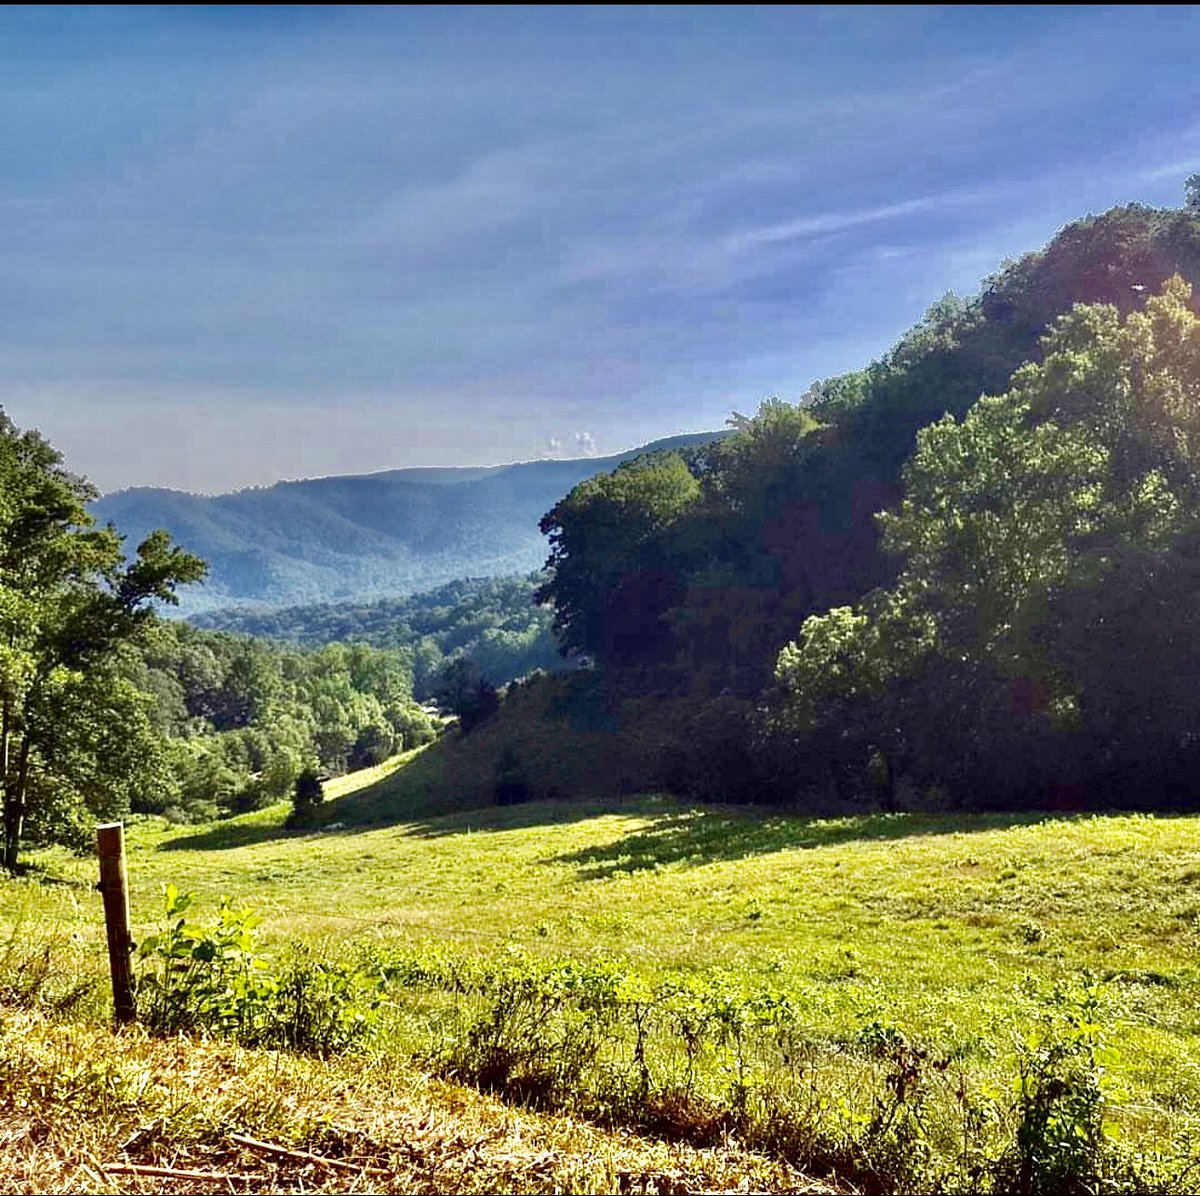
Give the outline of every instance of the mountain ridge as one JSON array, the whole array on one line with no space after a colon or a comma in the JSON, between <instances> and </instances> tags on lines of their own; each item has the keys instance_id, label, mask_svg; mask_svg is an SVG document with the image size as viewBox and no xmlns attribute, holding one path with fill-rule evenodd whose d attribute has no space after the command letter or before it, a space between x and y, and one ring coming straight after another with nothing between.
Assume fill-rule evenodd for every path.
<instances>
[{"instance_id":1,"label":"mountain ridge","mask_svg":"<svg viewBox=\"0 0 1200 1196\"><path fill-rule=\"evenodd\" d=\"M171 486L135 485L101 493L93 507L108 500L135 493L150 493L206 499L217 499L289 486L355 479L421 482L450 485L479 480L486 476L526 466L571 465L593 462L601 466L610 461L621 461L652 452L667 451L725 437L732 433L728 429L719 431L675 434L611 454L570 458L547 457L479 466L401 466L360 473L321 474L295 478L279 478L272 482L252 484L214 493L188 490Z\"/></svg>"},{"instance_id":2,"label":"mountain ridge","mask_svg":"<svg viewBox=\"0 0 1200 1196\"><path fill-rule=\"evenodd\" d=\"M479 467L418 467L283 481L210 496L162 487L134 487L103 496L90 507L98 522L113 522L132 546L155 527L165 527L178 543L210 562L207 583L180 591L183 614L232 605L282 605L395 596L430 588L464 576L497 576L530 572L543 564L548 546L537 527L542 515L578 482L643 454L704 443L728 435L727 431L676 435L608 457L545 460Z\"/></svg>"}]
</instances>

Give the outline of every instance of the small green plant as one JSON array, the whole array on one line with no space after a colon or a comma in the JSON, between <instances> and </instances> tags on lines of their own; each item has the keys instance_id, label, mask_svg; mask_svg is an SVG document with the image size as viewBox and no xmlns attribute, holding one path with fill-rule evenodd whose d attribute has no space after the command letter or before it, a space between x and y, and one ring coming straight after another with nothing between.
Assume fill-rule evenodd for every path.
<instances>
[{"instance_id":1,"label":"small green plant","mask_svg":"<svg viewBox=\"0 0 1200 1196\"><path fill-rule=\"evenodd\" d=\"M1058 985L1049 996L1043 1017L1018 1043L1019 1072L1013 1082L1017 1119L1015 1141L994 1169L998 1190L1032 1196L1040 1194L1096 1191L1115 1162L1115 1126L1105 1118L1112 1083L1107 1070L1118 1061L1117 1051L1108 1043L1103 1018L1103 995L1100 985L1087 981L1078 989Z\"/></svg>"},{"instance_id":2,"label":"small green plant","mask_svg":"<svg viewBox=\"0 0 1200 1196\"><path fill-rule=\"evenodd\" d=\"M351 1050L369 1040L377 1025L383 1000L380 975L364 967L316 958L308 949L299 946L294 948L277 975L270 1003L270 1016L259 1031L258 1045L278 1046L324 1055Z\"/></svg>"},{"instance_id":3,"label":"small green plant","mask_svg":"<svg viewBox=\"0 0 1200 1196\"><path fill-rule=\"evenodd\" d=\"M578 1090L618 1015L614 993L622 975L603 961L583 965L569 961L552 965L536 965L517 952L487 968L467 984L483 997L482 1008L474 1015L445 1062L446 1070L492 1091L501 1091L524 1102L538 1105L561 1103L567 1094Z\"/></svg>"},{"instance_id":4,"label":"small green plant","mask_svg":"<svg viewBox=\"0 0 1200 1196\"><path fill-rule=\"evenodd\" d=\"M215 919L205 926L187 919L194 898L170 883L164 890L165 930L144 940L139 953L148 964L138 980L139 1016L153 1031L171 1033L204 1030L237 1038L250 1045L277 1046L323 1054L346 1050L363 1042L374 1028L382 1001L380 975L364 967L315 959L308 950L297 948L279 969L258 954L257 929L261 919L248 908L237 908L224 896Z\"/></svg>"},{"instance_id":5,"label":"small green plant","mask_svg":"<svg viewBox=\"0 0 1200 1196\"><path fill-rule=\"evenodd\" d=\"M187 919L195 900L190 893L181 893L173 883L164 887L164 930L142 942L139 953L149 964L138 980L139 1018L152 1029L161 1032L186 1032L200 1027L242 1037L252 1037L271 995L272 983L265 973L268 966L258 955L256 929L261 919L247 908L237 909L223 896L216 919L206 927Z\"/></svg>"}]
</instances>

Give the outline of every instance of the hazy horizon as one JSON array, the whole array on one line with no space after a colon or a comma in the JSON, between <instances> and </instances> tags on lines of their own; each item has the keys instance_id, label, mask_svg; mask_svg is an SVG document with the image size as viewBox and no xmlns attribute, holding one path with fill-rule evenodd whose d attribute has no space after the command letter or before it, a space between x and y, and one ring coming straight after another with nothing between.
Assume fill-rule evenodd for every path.
<instances>
[{"instance_id":1,"label":"hazy horizon","mask_svg":"<svg viewBox=\"0 0 1200 1196\"><path fill-rule=\"evenodd\" d=\"M101 498L131 490L157 490L188 494L203 497L214 497L249 490L264 489L278 484L346 477L367 477L393 473L418 471L441 472L449 470L500 470L513 466L545 462L590 461L602 461L645 446L682 436L697 435L721 431L721 429L704 429L697 432L668 432L651 440L619 446L607 452L564 452L557 454L548 451L539 456L521 459L449 464L436 462L419 465L405 465L373 470L290 476L217 490L195 490L177 486L154 484L138 484L116 487L101 492Z\"/></svg>"}]
</instances>

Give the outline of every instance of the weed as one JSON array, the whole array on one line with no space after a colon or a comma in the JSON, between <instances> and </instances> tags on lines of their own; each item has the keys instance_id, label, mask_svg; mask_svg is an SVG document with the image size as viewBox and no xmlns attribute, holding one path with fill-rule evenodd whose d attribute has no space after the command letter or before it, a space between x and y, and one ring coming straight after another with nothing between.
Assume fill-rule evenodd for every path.
<instances>
[{"instance_id":1,"label":"weed","mask_svg":"<svg viewBox=\"0 0 1200 1196\"><path fill-rule=\"evenodd\" d=\"M278 1046L325 1055L355 1046L370 1035L378 1016L381 977L361 967L319 960L306 948L297 948L278 970L259 954L256 931L261 919L248 908L237 908L223 897L216 918L206 927L186 919L194 898L169 884L164 888L165 929L144 941L139 952L149 964L138 980L139 1014L145 1025L160 1033L203 1030L233 1037L250 1045Z\"/></svg>"},{"instance_id":2,"label":"weed","mask_svg":"<svg viewBox=\"0 0 1200 1196\"><path fill-rule=\"evenodd\" d=\"M1100 985L1087 981L1075 988L1059 984L1050 995L1040 1022L1021 1039L1018 1053L1019 1073L1013 1083L1017 1101L1017 1130L1011 1149L1000 1159L995 1170L998 1188L1025 1196L1046 1193L1092 1192L1113 1168L1116 1127L1105 1115L1112 1083L1107 1070L1120 1059L1103 1025L1103 993Z\"/></svg>"},{"instance_id":3,"label":"weed","mask_svg":"<svg viewBox=\"0 0 1200 1196\"><path fill-rule=\"evenodd\" d=\"M64 975L73 976L74 969L65 966L56 953L57 942L48 938L30 944L25 937L23 919L18 917L0 949L0 1006L29 1009L41 1007L59 1015L72 1011L97 987L93 977L64 980Z\"/></svg>"}]
</instances>

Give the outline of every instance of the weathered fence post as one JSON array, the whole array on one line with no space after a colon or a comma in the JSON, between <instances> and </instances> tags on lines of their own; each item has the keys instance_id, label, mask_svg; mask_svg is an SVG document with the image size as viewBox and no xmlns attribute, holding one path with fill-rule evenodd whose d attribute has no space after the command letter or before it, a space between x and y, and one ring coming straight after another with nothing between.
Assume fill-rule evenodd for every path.
<instances>
[{"instance_id":1,"label":"weathered fence post","mask_svg":"<svg viewBox=\"0 0 1200 1196\"><path fill-rule=\"evenodd\" d=\"M100 881L97 887L103 899L115 1016L116 1022L123 1023L134 1020L136 1016L132 980L131 956L133 945L130 928L130 917L122 822L97 826L97 841L100 869Z\"/></svg>"}]
</instances>

